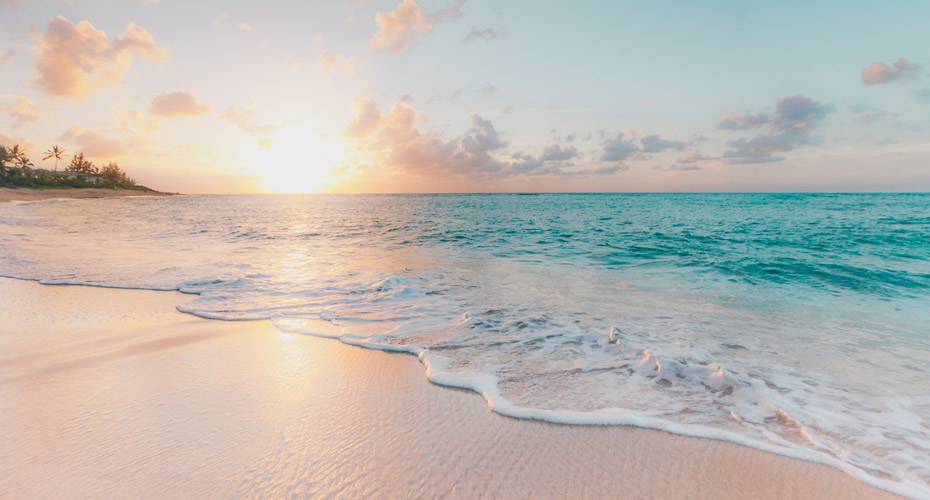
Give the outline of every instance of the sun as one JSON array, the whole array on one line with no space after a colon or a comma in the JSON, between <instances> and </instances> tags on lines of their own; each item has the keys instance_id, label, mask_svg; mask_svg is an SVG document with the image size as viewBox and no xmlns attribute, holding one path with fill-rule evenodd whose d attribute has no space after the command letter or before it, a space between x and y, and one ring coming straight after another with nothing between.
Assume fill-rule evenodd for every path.
<instances>
[{"instance_id":1,"label":"sun","mask_svg":"<svg viewBox=\"0 0 930 500\"><path fill-rule=\"evenodd\" d=\"M272 136L257 142L253 151L254 159L253 163L259 172L262 186L270 192L291 194L323 192L333 182L332 173L347 160L342 139L337 135L321 133L305 121L285 125Z\"/></svg>"}]
</instances>

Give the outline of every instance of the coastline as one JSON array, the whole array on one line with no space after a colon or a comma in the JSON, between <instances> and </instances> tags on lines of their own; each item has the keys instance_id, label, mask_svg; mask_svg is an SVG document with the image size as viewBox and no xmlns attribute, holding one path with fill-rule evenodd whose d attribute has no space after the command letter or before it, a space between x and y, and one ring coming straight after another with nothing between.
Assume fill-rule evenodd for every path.
<instances>
[{"instance_id":1,"label":"coastline","mask_svg":"<svg viewBox=\"0 0 930 500\"><path fill-rule=\"evenodd\" d=\"M0 277L0 392L0 429L10 438L0 464L8 472L0 480L0 496L134 497L155 492L162 497L299 496L528 497L543 494L550 497L741 498L899 498L830 467L776 455L731 443L624 426L570 426L506 417L491 412L479 394L430 385L416 357L352 347L334 340L280 332L268 322L214 322L178 312L175 307L189 299L180 293L46 285Z\"/></svg>"},{"instance_id":2,"label":"coastline","mask_svg":"<svg viewBox=\"0 0 930 500\"><path fill-rule=\"evenodd\" d=\"M84 199L118 197L151 196L174 196L175 194L152 191L144 191L124 189L83 188L61 189L50 189L38 190L26 188L12 188L0 187L0 203L17 201L22 202L40 201L52 199Z\"/></svg>"}]
</instances>

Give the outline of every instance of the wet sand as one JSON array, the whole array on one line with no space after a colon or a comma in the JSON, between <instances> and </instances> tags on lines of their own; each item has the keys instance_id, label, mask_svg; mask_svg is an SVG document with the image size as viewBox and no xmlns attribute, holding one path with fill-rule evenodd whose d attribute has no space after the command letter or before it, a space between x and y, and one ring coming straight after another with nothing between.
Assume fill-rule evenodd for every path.
<instances>
[{"instance_id":1,"label":"wet sand","mask_svg":"<svg viewBox=\"0 0 930 500\"><path fill-rule=\"evenodd\" d=\"M143 191L123 189L100 189L96 188L76 189L57 189L37 190L25 188L6 188L0 187L0 203L14 201L38 201L50 199L73 199L139 196L170 196L171 194L154 191Z\"/></svg>"},{"instance_id":2,"label":"wet sand","mask_svg":"<svg viewBox=\"0 0 930 500\"><path fill-rule=\"evenodd\" d=\"M434 386L425 379L423 368L413 356L360 349L332 340L279 332L267 322L223 322L204 320L177 312L174 307L190 297L177 293L57 286L0 278L0 471L0 498L584 498L803 498L870 499L897 498L837 470L728 443L630 427L567 426L508 418L492 413L478 394Z\"/></svg>"}]
</instances>

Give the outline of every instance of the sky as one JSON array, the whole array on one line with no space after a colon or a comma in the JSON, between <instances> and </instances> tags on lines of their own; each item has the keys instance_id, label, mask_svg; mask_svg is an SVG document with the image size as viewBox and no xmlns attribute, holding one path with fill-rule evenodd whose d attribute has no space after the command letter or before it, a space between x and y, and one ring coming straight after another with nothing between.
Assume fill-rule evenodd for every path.
<instances>
[{"instance_id":1,"label":"sky","mask_svg":"<svg viewBox=\"0 0 930 500\"><path fill-rule=\"evenodd\" d=\"M112 161L141 183L163 191L198 193L892 191L930 191L930 3L924 0L872 2L825 1L606 1L546 2L514 0L185 1L169 0L0 0L0 146L20 145L39 168L56 168L42 153L56 144L102 165Z\"/></svg>"}]
</instances>

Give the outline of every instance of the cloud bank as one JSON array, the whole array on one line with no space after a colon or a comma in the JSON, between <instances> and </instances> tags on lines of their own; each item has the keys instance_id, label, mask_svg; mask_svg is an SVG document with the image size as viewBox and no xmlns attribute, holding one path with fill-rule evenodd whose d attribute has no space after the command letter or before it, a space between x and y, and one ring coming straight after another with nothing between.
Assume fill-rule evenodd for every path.
<instances>
[{"instance_id":1,"label":"cloud bank","mask_svg":"<svg viewBox=\"0 0 930 500\"><path fill-rule=\"evenodd\" d=\"M616 164L592 169L579 169L567 161L580 157L580 152L575 147L551 144L544 147L541 155L532 155L519 152L506 154L509 143L490 121L475 113L469 114L470 128L459 136L447 141L436 133L424 133L417 129L420 121L417 111L405 102L395 102L389 113L382 113L376 103L369 99L359 99L356 104L358 113L342 133L346 137L356 141L356 152L371 156L372 162L361 166L360 176L373 171L382 173L411 175L429 180L455 178L477 183L516 176L568 176L609 174L624 169Z\"/></svg>"},{"instance_id":2,"label":"cloud bank","mask_svg":"<svg viewBox=\"0 0 930 500\"><path fill-rule=\"evenodd\" d=\"M791 151L799 146L816 144L818 140L812 133L832 109L831 105L824 105L803 95L778 98L775 115L755 114L746 114L741 116L754 118L745 120L737 128L726 124L735 121L725 113L717 128L740 130L750 128L758 128L767 125L769 129L766 133L749 138L742 138L726 143L731 148L722 154L724 162L734 164L743 164L764 163L781 161L786 158L775 154ZM731 116L739 116L737 112Z\"/></svg>"}]
</instances>

